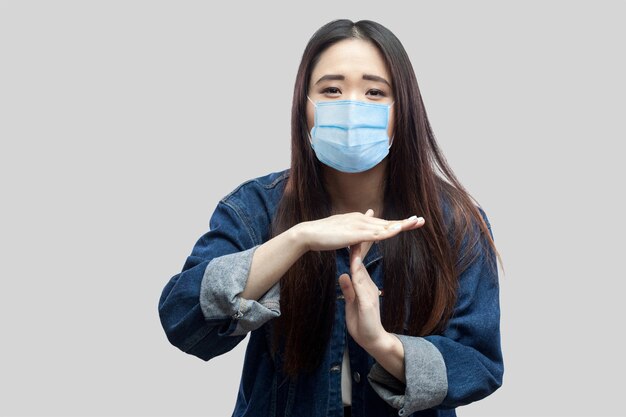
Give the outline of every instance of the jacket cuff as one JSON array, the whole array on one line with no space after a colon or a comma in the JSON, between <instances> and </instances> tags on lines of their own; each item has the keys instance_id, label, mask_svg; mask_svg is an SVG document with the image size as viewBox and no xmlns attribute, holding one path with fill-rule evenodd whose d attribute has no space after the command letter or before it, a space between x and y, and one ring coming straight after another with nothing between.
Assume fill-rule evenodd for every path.
<instances>
[{"instance_id":1,"label":"jacket cuff","mask_svg":"<svg viewBox=\"0 0 626 417\"><path fill-rule=\"evenodd\" d=\"M398 410L398 416L409 415L414 412L434 407L440 404L446 396L448 387L446 368L442 355L436 347L425 338L394 334L402 343L404 350L404 360L406 385L392 375L379 364L375 362L368 375L368 381L378 395L390 405Z\"/></svg>"},{"instance_id":2,"label":"jacket cuff","mask_svg":"<svg viewBox=\"0 0 626 417\"><path fill-rule=\"evenodd\" d=\"M258 246L244 251L218 257L210 261L206 268L201 282L200 299L200 304L205 320L219 321L230 317L230 323L220 331L220 335L240 336L258 328L271 319L280 316L280 280L257 301L245 299L239 295L245 289L251 266L253 255Z\"/></svg>"}]
</instances>

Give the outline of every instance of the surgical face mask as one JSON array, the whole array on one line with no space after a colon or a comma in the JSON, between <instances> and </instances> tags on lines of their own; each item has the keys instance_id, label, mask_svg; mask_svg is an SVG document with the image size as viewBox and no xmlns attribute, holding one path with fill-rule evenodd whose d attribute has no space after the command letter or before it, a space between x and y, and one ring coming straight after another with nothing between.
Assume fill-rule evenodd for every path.
<instances>
[{"instance_id":1,"label":"surgical face mask","mask_svg":"<svg viewBox=\"0 0 626 417\"><path fill-rule=\"evenodd\" d=\"M343 172L350 173L362 172L372 168L382 161L388 154L391 144L387 133L390 111L392 105L371 103L349 100L340 100L315 103L307 96L315 107L314 125L310 133L311 144L319 160L326 165Z\"/></svg>"}]
</instances>

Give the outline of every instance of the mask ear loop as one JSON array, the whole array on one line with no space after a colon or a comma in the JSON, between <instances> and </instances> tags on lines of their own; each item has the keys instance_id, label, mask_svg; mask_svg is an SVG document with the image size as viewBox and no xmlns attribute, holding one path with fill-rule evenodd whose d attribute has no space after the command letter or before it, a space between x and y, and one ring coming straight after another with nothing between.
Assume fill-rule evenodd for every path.
<instances>
[{"instance_id":1,"label":"mask ear loop","mask_svg":"<svg viewBox=\"0 0 626 417\"><path fill-rule=\"evenodd\" d=\"M395 135L395 131L393 136L392 134L392 138L391 136L390 142L388 146L388 150L390 149L393 143ZM395 105L395 99L389 106L389 112L394 103Z\"/></svg>"},{"instance_id":2,"label":"mask ear loop","mask_svg":"<svg viewBox=\"0 0 626 417\"><path fill-rule=\"evenodd\" d=\"M310 133L307 129L307 135L309 139L309 142L312 146L312 138ZM313 104L316 109L317 105L317 104L311 100L309 96L307 94L307 99Z\"/></svg>"}]
</instances>

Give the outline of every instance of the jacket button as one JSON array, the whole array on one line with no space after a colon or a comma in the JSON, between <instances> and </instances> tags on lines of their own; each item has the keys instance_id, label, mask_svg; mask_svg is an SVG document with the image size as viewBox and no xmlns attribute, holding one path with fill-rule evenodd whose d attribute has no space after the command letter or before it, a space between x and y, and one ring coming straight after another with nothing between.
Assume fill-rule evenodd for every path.
<instances>
[{"instance_id":1,"label":"jacket button","mask_svg":"<svg viewBox=\"0 0 626 417\"><path fill-rule=\"evenodd\" d=\"M341 366L339 365L335 365L330 368L330 372L340 372L341 370Z\"/></svg>"},{"instance_id":2,"label":"jacket button","mask_svg":"<svg viewBox=\"0 0 626 417\"><path fill-rule=\"evenodd\" d=\"M359 372L354 372L353 374L353 378L356 383L359 383L361 379Z\"/></svg>"}]
</instances>

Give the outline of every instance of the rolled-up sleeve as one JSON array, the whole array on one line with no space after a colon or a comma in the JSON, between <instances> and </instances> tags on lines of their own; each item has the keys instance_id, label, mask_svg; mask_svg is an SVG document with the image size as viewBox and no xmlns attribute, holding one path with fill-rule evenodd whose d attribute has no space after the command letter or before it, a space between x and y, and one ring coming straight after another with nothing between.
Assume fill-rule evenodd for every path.
<instances>
[{"instance_id":1,"label":"rolled-up sleeve","mask_svg":"<svg viewBox=\"0 0 626 417\"><path fill-rule=\"evenodd\" d=\"M374 363L368 375L368 380L377 394L390 405L399 410L399 415L409 414L415 411L431 408L440 404L447 394L447 379L445 362L439 350L433 345L423 338L394 334L402 342L405 358L405 373L406 385L400 381L388 372L378 363Z\"/></svg>"},{"instance_id":2,"label":"rolled-up sleeve","mask_svg":"<svg viewBox=\"0 0 626 417\"><path fill-rule=\"evenodd\" d=\"M370 383L379 396L398 411L399 416L430 408L449 409L468 404L488 396L501 386L504 370L500 339L500 322L499 289L495 253L483 242L481 252L459 277L459 287L454 313L442 334L421 337L396 335L403 344L406 385L402 383L378 364L374 364L368 376ZM491 227L485 214L481 211L491 233Z\"/></svg>"},{"instance_id":3,"label":"rolled-up sleeve","mask_svg":"<svg viewBox=\"0 0 626 417\"><path fill-rule=\"evenodd\" d=\"M280 314L278 298L280 287L277 283L258 300L246 300L239 295L245 287L248 277L254 251L262 243L263 233L267 233L265 225L259 225L259 215L265 209L257 207L251 215L245 208L225 198L217 206L211 218L208 231L198 239L180 272L171 278L162 291L158 306L161 323L170 343L185 352L206 360L231 350L245 337L246 333L259 327L265 322Z\"/></svg>"},{"instance_id":4,"label":"rolled-up sleeve","mask_svg":"<svg viewBox=\"0 0 626 417\"><path fill-rule=\"evenodd\" d=\"M258 328L263 324L273 318L280 316L280 280L257 301L246 299L240 296L246 285L249 274L254 253L258 246L240 252L219 257L212 260L207 266L202 280L200 294L200 305L206 320L217 320L230 317L232 321L223 335L240 336Z\"/></svg>"}]
</instances>

